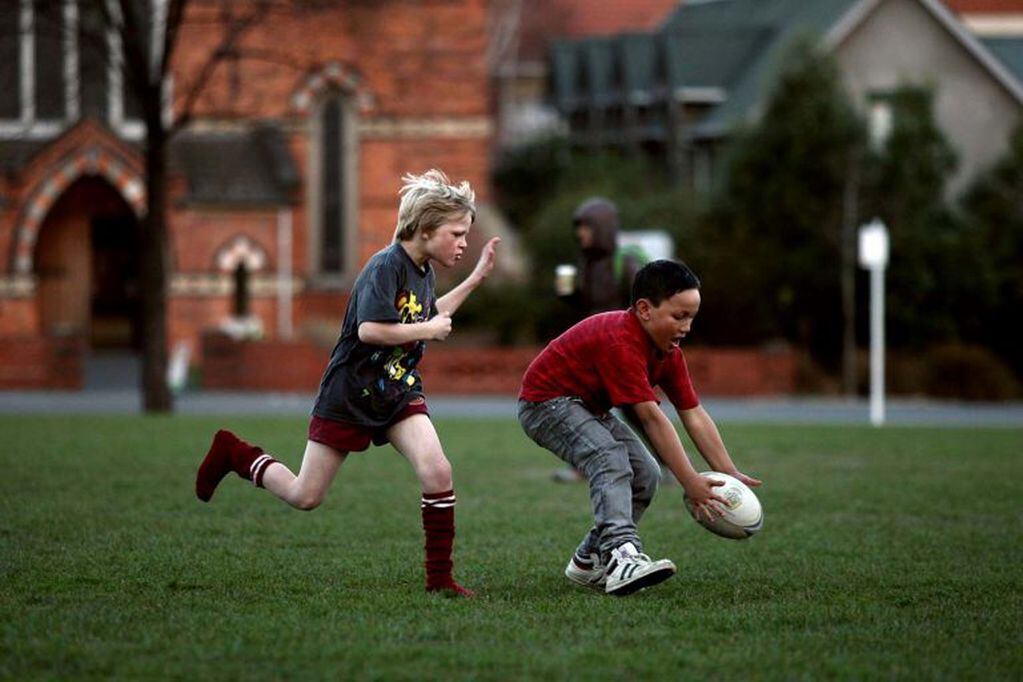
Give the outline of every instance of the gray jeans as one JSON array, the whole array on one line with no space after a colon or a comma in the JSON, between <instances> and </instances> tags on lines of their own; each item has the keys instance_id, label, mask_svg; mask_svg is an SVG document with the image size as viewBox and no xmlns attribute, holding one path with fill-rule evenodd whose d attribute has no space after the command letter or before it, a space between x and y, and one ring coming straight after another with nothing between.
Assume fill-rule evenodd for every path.
<instances>
[{"instance_id":1,"label":"gray jeans","mask_svg":"<svg viewBox=\"0 0 1023 682\"><path fill-rule=\"evenodd\" d=\"M560 397L540 403L519 400L518 417L525 432L531 439L583 473L589 481L594 524L576 551L583 556L597 552L606 562L612 549L631 541L642 551L636 525L653 499L660 476L660 466L633 431L613 414L594 414L577 398Z\"/></svg>"}]
</instances>

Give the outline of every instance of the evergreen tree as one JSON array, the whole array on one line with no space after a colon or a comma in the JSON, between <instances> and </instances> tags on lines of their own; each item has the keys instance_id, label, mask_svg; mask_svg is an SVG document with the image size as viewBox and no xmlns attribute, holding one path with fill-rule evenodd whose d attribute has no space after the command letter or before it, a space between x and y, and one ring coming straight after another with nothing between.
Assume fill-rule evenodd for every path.
<instances>
[{"instance_id":1,"label":"evergreen tree","mask_svg":"<svg viewBox=\"0 0 1023 682\"><path fill-rule=\"evenodd\" d=\"M729 153L722 184L702 235L709 262L701 267L708 273L705 284L708 298L714 298L703 325L715 340L737 343L756 342L773 336L786 338L810 350L817 359L834 367L840 355L842 323L840 289L843 202L849 170L860 158L864 135L862 125L839 83L837 64L807 40L794 45L785 55L778 82L757 125L737 135Z\"/></svg>"},{"instance_id":2,"label":"evergreen tree","mask_svg":"<svg viewBox=\"0 0 1023 682\"><path fill-rule=\"evenodd\" d=\"M886 224L890 233L891 254L887 277L887 334L892 345L898 347L922 348L942 342L958 340L960 326L967 321L958 319L957 310L963 313L961 302L973 285L962 274L967 263L977 267L974 256L963 243L962 226L945 201L945 185L956 165L955 154L934 120L931 90L906 85L888 96L893 118L892 130L883 148L873 158L872 178L868 183L865 206L869 215L878 215Z\"/></svg>"},{"instance_id":3,"label":"evergreen tree","mask_svg":"<svg viewBox=\"0 0 1023 682\"><path fill-rule=\"evenodd\" d=\"M963 201L968 223L967 243L971 251L982 255L984 266L969 274L983 286L971 302L979 321L967 340L980 342L994 350L1015 369L1017 376L1023 376L1023 325L1018 318L1023 306L1023 124L1013 134L1008 152L992 169L978 177L966 194Z\"/></svg>"}]
</instances>

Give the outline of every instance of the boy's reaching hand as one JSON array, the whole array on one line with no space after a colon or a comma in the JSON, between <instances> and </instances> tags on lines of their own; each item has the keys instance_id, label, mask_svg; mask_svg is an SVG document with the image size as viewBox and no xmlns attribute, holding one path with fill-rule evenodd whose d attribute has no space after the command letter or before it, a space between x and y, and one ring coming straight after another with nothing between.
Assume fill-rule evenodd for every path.
<instances>
[{"instance_id":1,"label":"boy's reaching hand","mask_svg":"<svg viewBox=\"0 0 1023 682\"><path fill-rule=\"evenodd\" d=\"M706 520L711 521L723 515L722 508L727 506L727 501L713 491L715 487L723 485L723 481L715 480L702 476L696 476L684 484L685 493L699 515L703 515Z\"/></svg>"},{"instance_id":2,"label":"boy's reaching hand","mask_svg":"<svg viewBox=\"0 0 1023 682\"><path fill-rule=\"evenodd\" d=\"M723 472L721 473L726 473L737 479L750 487L757 487L761 485L762 481L747 475L737 470Z\"/></svg>"},{"instance_id":3,"label":"boy's reaching hand","mask_svg":"<svg viewBox=\"0 0 1023 682\"><path fill-rule=\"evenodd\" d=\"M501 241L501 237L493 237L484 245L479 259L470 277L477 281L482 281L490 274L493 269L496 259L496 247Z\"/></svg>"}]
</instances>

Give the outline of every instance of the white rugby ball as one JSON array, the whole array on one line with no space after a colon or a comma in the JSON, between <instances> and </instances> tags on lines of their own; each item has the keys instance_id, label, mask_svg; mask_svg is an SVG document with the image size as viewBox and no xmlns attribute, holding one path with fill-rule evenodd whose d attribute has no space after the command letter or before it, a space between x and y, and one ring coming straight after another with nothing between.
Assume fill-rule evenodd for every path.
<instances>
[{"instance_id":1,"label":"white rugby ball","mask_svg":"<svg viewBox=\"0 0 1023 682\"><path fill-rule=\"evenodd\" d=\"M714 492L728 502L723 508L724 515L708 521L702 514L697 515L687 495L684 499L687 508L695 520L710 531L722 537L733 539L746 539L762 529L764 521L764 515L759 499L747 485L732 476L717 472L707 471L700 474L710 479L723 481L723 485L714 487Z\"/></svg>"}]
</instances>

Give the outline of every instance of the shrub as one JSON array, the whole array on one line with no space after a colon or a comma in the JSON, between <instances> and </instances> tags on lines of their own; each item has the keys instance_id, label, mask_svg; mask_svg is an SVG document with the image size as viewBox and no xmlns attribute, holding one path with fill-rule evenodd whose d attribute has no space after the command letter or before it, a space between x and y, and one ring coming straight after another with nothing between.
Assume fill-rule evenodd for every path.
<instances>
[{"instance_id":1,"label":"shrub","mask_svg":"<svg viewBox=\"0 0 1023 682\"><path fill-rule=\"evenodd\" d=\"M1020 387L1009 367L988 349L978 346L951 344L936 347L926 353L924 361L924 389L928 395L944 398L976 401L987 400L1008 400L1020 396Z\"/></svg>"}]
</instances>

